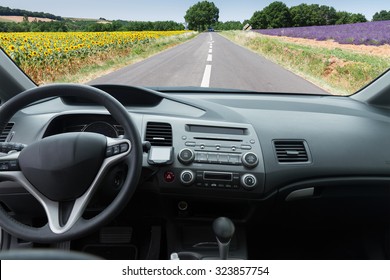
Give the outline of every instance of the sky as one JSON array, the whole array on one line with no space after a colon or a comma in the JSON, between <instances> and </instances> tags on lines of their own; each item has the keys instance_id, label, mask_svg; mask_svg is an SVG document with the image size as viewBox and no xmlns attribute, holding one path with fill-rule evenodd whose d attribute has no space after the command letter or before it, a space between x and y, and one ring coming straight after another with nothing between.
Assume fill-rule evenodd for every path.
<instances>
[{"instance_id":1,"label":"sky","mask_svg":"<svg viewBox=\"0 0 390 280\"><path fill-rule=\"evenodd\" d=\"M184 16L189 7L201 0L32 0L0 0L0 6L22 9L32 11L45 12L64 17L76 17L97 19L101 17L110 20L120 19L125 20L144 21L173 20L177 22L184 22ZM316 0L278 0L283 2L289 7L301 4L301 3L327 5L333 7L337 10L364 14L368 20L371 20L374 13L383 10L390 10L390 0L330 0L326 1ZM220 10L220 21L236 20L241 21L251 18L254 12L262 9L277 0L211 0L208 2L213 2Z\"/></svg>"}]
</instances>

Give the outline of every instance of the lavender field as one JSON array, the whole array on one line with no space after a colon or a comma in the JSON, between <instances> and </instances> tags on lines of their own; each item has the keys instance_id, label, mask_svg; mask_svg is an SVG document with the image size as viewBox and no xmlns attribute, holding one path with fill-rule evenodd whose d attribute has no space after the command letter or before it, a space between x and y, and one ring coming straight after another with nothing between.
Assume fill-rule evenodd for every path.
<instances>
[{"instance_id":1,"label":"lavender field","mask_svg":"<svg viewBox=\"0 0 390 280\"><path fill-rule=\"evenodd\" d=\"M339 43L344 44L367 45L381 45L390 44L390 21L378 21L372 22L351 24L324 26L296 27L288 28L268 29L254 30L264 35L282 36L302 38L312 39L324 41L325 40L333 40Z\"/></svg>"}]
</instances>

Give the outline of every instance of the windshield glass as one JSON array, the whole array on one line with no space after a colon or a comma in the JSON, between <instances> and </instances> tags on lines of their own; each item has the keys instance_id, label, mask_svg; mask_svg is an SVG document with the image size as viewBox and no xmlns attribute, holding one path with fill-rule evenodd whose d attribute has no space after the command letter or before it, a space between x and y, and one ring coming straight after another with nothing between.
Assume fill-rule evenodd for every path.
<instances>
[{"instance_id":1,"label":"windshield glass","mask_svg":"<svg viewBox=\"0 0 390 280\"><path fill-rule=\"evenodd\" d=\"M219 0L209 1L153 0L147 1L117 0L112 2L91 0L82 1L12 0L2 0L0 6L0 46L28 76L38 84L46 84L56 82L73 82L91 84L120 84L151 87L189 87L219 88L276 93L296 93L350 95L369 83L390 67L390 12L387 0L359 1L271 1L254 1L250 0L234 1Z\"/></svg>"}]
</instances>

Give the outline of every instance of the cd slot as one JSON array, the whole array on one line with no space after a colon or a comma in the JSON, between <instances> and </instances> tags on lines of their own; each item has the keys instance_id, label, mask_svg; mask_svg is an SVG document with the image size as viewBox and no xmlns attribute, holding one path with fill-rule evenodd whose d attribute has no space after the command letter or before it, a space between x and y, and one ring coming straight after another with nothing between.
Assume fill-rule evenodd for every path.
<instances>
[{"instance_id":1,"label":"cd slot","mask_svg":"<svg viewBox=\"0 0 390 280\"><path fill-rule=\"evenodd\" d=\"M223 138L219 138L203 137L194 137L194 139L199 140L205 140L218 141L222 141L239 142L243 142L243 140L239 139Z\"/></svg>"},{"instance_id":2,"label":"cd slot","mask_svg":"<svg viewBox=\"0 0 390 280\"><path fill-rule=\"evenodd\" d=\"M229 181L233 181L233 175L232 173L224 172L215 172L205 171L203 174L203 178L204 180Z\"/></svg>"}]
</instances>

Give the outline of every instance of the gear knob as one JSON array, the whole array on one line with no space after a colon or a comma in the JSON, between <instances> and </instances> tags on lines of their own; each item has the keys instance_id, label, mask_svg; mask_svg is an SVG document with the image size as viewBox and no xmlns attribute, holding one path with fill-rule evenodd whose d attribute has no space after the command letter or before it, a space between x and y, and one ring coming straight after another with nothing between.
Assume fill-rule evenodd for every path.
<instances>
[{"instance_id":1,"label":"gear knob","mask_svg":"<svg viewBox=\"0 0 390 280\"><path fill-rule=\"evenodd\" d=\"M213 230L216 236L218 243L220 255L221 260L222 259L227 259L228 257L230 241L233 236L235 231L235 227L233 223L229 218L224 217L220 217L213 221Z\"/></svg>"},{"instance_id":2,"label":"gear knob","mask_svg":"<svg viewBox=\"0 0 390 280\"><path fill-rule=\"evenodd\" d=\"M235 227L233 223L229 218L224 217L220 217L216 219L215 219L213 223L213 230L216 236L221 243L225 243L229 242L234 234L235 230Z\"/></svg>"}]
</instances>

